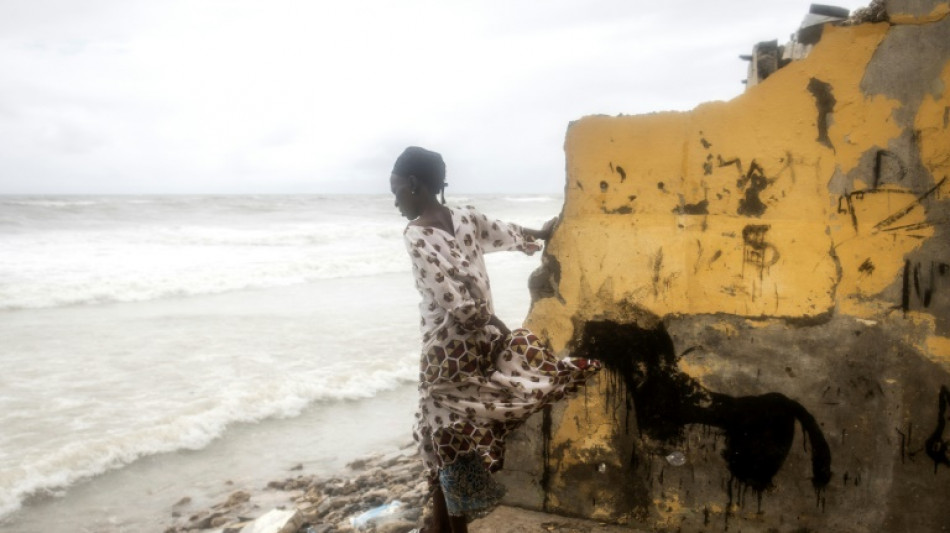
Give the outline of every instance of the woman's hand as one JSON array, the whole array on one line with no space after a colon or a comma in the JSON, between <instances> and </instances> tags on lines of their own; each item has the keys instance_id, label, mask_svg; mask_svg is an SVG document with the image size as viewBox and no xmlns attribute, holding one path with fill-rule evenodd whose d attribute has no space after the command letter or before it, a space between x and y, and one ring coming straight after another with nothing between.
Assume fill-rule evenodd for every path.
<instances>
[{"instance_id":1,"label":"woman's hand","mask_svg":"<svg viewBox=\"0 0 950 533\"><path fill-rule=\"evenodd\" d=\"M559 221L559 217L554 217L545 223L540 230L537 230L525 228L524 233L536 239L545 241L549 240L558 221Z\"/></svg>"},{"instance_id":2,"label":"woman's hand","mask_svg":"<svg viewBox=\"0 0 950 533\"><path fill-rule=\"evenodd\" d=\"M510 335L511 333L510 329L508 328L500 318L493 314L490 319L488 324L495 327L506 337Z\"/></svg>"}]
</instances>

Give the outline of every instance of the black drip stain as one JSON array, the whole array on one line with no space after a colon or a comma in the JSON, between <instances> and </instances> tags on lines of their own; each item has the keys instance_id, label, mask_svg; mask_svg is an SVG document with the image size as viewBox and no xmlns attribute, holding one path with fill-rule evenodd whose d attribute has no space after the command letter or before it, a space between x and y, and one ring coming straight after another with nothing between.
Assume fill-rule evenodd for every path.
<instances>
[{"instance_id":1,"label":"black drip stain","mask_svg":"<svg viewBox=\"0 0 950 533\"><path fill-rule=\"evenodd\" d=\"M703 169L704 175L711 175L713 172L713 156L710 154L708 154L703 164Z\"/></svg>"},{"instance_id":2,"label":"black drip stain","mask_svg":"<svg viewBox=\"0 0 950 533\"><path fill-rule=\"evenodd\" d=\"M603 192L607 192L609 185L606 181L601 181L600 184L600 190Z\"/></svg>"},{"instance_id":3,"label":"black drip stain","mask_svg":"<svg viewBox=\"0 0 950 533\"><path fill-rule=\"evenodd\" d=\"M578 180L575 181L576 185L580 190L584 190L583 184Z\"/></svg>"},{"instance_id":4,"label":"black drip stain","mask_svg":"<svg viewBox=\"0 0 950 533\"><path fill-rule=\"evenodd\" d=\"M925 443L926 454L934 461L934 466L935 474L941 464L950 467L950 436L944 438L944 432L946 429L948 417L948 408L950 408L950 391L946 386L942 386L938 395L938 417L937 424L933 432L928 438Z\"/></svg>"},{"instance_id":5,"label":"black drip stain","mask_svg":"<svg viewBox=\"0 0 950 533\"><path fill-rule=\"evenodd\" d=\"M946 129L949 125L950 127L950 106L945 106L945 108L943 116L943 127Z\"/></svg>"},{"instance_id":6,"label":"black drip stain","mask_svg":"<svg viewBox=\"0 0 950 533\"><path fill-rule=\"evenodd\" d=\"M834 148L828 135L829 122L828 115L832 113L837 100L833 95L831 85L816 78L811 78L807 88L815 98L818 115L817 123L818 133L817 141L830 148Z\"/></svg>"},{"instance_id":7,"label":"black drip stain","mask_svg":"<svg viewBox=\"0 0 950 533\"><path fill-rule=\"evenodd\" d=\"M657 184L657 188L660 190L664 190L665 186L664 182L658 182Z\"/></svg>"},{"instance_id":8,"label":"black drip stain","mask_svg":"<svg viewBox=\"0 0 950 533\"><path fill-rule=\"evenodd\" d=\"M871 261L869 257L858 267L858 271L864 274L869 275L874 273L875 267Z\"/></svg>"},{"instance_id":9,"label":"black drip stain","mask_svg":"<svg viewBox=\"0 0 950 533\"><path fill-rule=\"evenodd\" d=\"M766 189L770 183L763 173L763 169L754 161L753 161L746 175L737 180L737 187L741 189L745 186L745 197L739 200L738 215L760 217L766 211L766 206L759 197L760 193Z\"/></svg>"},{"instance_id":10,"label":"black drip stain","mask_svg":"<svg viewBox=\"0 0 950 533\"><path fill-rule=\"evenodd\" d=\"M673 213L691 215L703 215L708 214L708 200L703 200L694 204L687 204L680 206L678 206L673 209Z\"/></svg>"},{"instance_id":11,"label":"black drip stain","mask_svg":"<svg viewBox=\"0 0 950 533\"><path fill-rule=\"evenodd\" d=\"M592 321L584 324L574 355L599 359L607 370L607 406L618 405L618 400L624 401L628 409L633 408L640 434L670 445L682 444L685 425L700 424L724 430L725 446L721 454L732 477L727 488L731 506L734 498L741 505L746 489L760 493L773 486L773 478L783 465L792 445L796 419L808 438L812 461L812 482L820 505L823 491L831 479L831 452L824 435L814 417L798 402L776 392L753 396L736 397L708 390L677 368L677 358L672 340L662 323L654 328L642 328L637 324L606 321Z\"/></svg>"},{"instance_id":12,"label":"black drip stain","mask_svg":"<svg viewBox=\"0 0 950 533\"><path fill-rule=\"evenodd\" d=\"M711 143L704 138L703 139L701 136L700 141L704 149L709 149L712 145Z\"/></svg>"}]
</instances>

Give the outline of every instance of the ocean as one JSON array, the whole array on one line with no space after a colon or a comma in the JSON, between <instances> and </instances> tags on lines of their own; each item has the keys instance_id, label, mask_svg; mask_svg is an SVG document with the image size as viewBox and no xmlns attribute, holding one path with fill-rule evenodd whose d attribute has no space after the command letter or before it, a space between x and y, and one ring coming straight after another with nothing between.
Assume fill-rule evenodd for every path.
<instances>
[{"instance_id":1,"label":"ocean","mask_svg":"<svg viewBox=\"0 0 950 533\"><path fill-rule=\"evenodd\" d=\"M397 449L409 443L419 356L418 301L401 235L404 225L390 196L0 196L0 506L0 533L161 531L171 523L172 505L187 496L196 507L221 501L229 492L301 473L290 469L302 465L304 473L332 475L360 456ZM510 325L519 325L529 310L528 277L540 258L502 252L487 257L498 315ZM474 205L489 216L534 227L559 213L563 202L560 196L490 196L448 197L449 205Z\"/></svg>"}]
</instances>

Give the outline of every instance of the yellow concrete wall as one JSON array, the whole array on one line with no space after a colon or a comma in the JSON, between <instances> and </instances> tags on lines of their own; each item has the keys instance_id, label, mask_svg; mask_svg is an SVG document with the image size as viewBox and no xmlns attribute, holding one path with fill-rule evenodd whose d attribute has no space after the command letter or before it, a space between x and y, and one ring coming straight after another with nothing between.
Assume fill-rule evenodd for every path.
<instances>
[{"instance_id":1,"label":"yellow concrete wall","mask_svg":"<svg viewBox=\"0 0 950 533\"><path fill-rule=\"evenodd\" d=\"M730 102L707 103L688 113L659 113L643 116L589 116L570 125L565 143L568 173L563 220L548 250L561 264L559 292L564 300L544 299L533 308L529 322L544 325L555 348L563 348L574 333L568 317L594 317L627 300L662 316L672 313L725 313L751 317L812 317L835 311L868 318L894 305L873 298L893 282L903 269L905 255L934 233L916 199L922 192L891 185L871 191L872 175L850 182L850 195L830 194L828 186L836 173L847 174L857 166L861 154L887 144L902 131L890 116L902 103L879 95L867 98L859 87L866 65L889 29L888 23L847 28L829 28L812 55L781 70L770 79ZM950 174L950 131L943 122L943 111L950 101L946 89L928 98L917 114L922 159L938 182ZM837 102L827 135L833 148L816 141L818 114L815 98L807 88L812 77L829 84ZM747 177L754 164L768 183L758 196L766 208L760 217L737 214L751 184ZM676 214L676 207L707 201L706 215ZM747 226L760 226L761 248L750 246L742 233ZM950 179L932 195L936 198L950 194ZM880 224L909 206L917 206L889 224ZM859 270L867 260L872 267Z\"/></svg>"},{"instance_id":2,"label":"yellow concrete wall","mask_svg":"<svg viewBox=\"0 0 950 533\"><path fill-rule=\"evenodd\" d=\"M902 302L903 278L913 255L949 223L935 219L930 206L950 196L950 60L940 67L941 74L920 103L869 92L863 86L869 62L895 25L881 23L828 28L809 58L790 64L734 100L704 104L690 112L664 112L639 116L588 116L571 124L566 137L567 179L562 220L546 252L561 268L555 296L535 301L527 323L563 354L569 351L582 323L592 320L636 321L643 310L658 317L716 315L746 318L753 324L769 325L771 320L821 320L842 315L868 321L907 320L907 339L943 371L950 371L950 343L931 310ZM572 490L600 503L582 514L621 522L638 520L619 512L606 487L571 487L563 473L614 446L618 429L608 419L602 377L581 401L570 403L553 427L550 447L564 449L549 481L546 508L577 515L577 504L561 497ZM915 154L898 153L893 157L918 160L928 174L917 181L879 178L868 163L870 154L889 149L909 130L899 117L916 106L912 124ZM653 526L683 511L681 490L654 494ZM923 25L943 21L950 10L946 1L924 16L896 14L898 24ZM683 362L680 369L698 379L721 370ZM835 99L829 114L821 114L822 91Z\"/></svg>"}]
</instances>

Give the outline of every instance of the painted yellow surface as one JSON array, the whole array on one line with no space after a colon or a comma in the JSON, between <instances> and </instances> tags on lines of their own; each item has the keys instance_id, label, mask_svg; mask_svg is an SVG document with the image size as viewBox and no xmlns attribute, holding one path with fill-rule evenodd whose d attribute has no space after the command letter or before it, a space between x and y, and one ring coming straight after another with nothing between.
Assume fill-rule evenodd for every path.
<instances>
[{"instance_id":1,"label":"painted yellow surface","mask_svg":"<svg viewBox=\"0 0 950 533\"><path fill-rule=\"evenodd\" d=\"M866 96L860 87L867 65L891 28L890 24L867 24L851 27L829 27L809 58L791 64L732 101L706 103L689 112L668 112L639 116L590 116L570 124L566 139L567 177L563 218L546 251L560 264L559 297L535 301L527 324L545 337L556 351L569 351L577 324L596 319L639 321L638 308L657 316L719 313L757 320L822 317L833 312L878 321L900 305L898 289L906 257L934 235L925 203L917 202L923 191L876 183L873 175L858 172L871 152L887 147L904 132L893 116L905 104L881 95ZM915 119L921 161L937 184L950 173L950 63L944 66L941 85L925 98ZM552 443L572 443L551 480L553 488L567 488L557 473L583 461L586 453L609 444L617 428L580 414L586 405L574 401L552 436ZM933 358L950 360L950 340L932 335L923 343ZM656 500L655 518L670 518L681 510L675 495ZM681 362L681 369L698 378L717 369ZM829 94L835 99L829 114L820 101ZM950 179L938 186L937 194L950 195ZM610 517L612 510L607 502L597 513ZM555 496L549 503L555 511L561 505ZM945 12L946 3L930 16Z\"/></svg>"},{"instance_id":2,"label":"painted yellow surface","mask_svg":"<svg viewBox=\"0 0 950 533\"><path fill-rule=\"evenodd\" d=\"M549 342L557 349L564 349L574 333L570 317L594 317L614 313L618 301L640 306L660 316L675 313L725 313L750 317L812 317L831 312L852 293L861 299L886 287L903 265L903 254L921 243L919 237L897 237L872 226L914 198L910 190L841 198L830 195L828 185L835 173L851 172L867 149L883 146L902 132L890 117L901 104L882 96L866 97L859 88L865 67L888 31L888 24L871 24L848 28L830 28L808 59L793 63L734 100L704 104L693 111L617 117L589 116L570 125L566 142L568 176L563 221L549 247L561 266L560 294L564 301L542 301L534 307L531 320L547 325ZM835 100L832 117L820 116L816 84L826 87ZM873 179L863 176L850 186L854 190L866 190ZM921 222L923 212L903 216L902 222ZM828 123L825 142L818 141L820 121ZM870 266L859 269L870 258Z\"/></svg>"}]
</instances>

